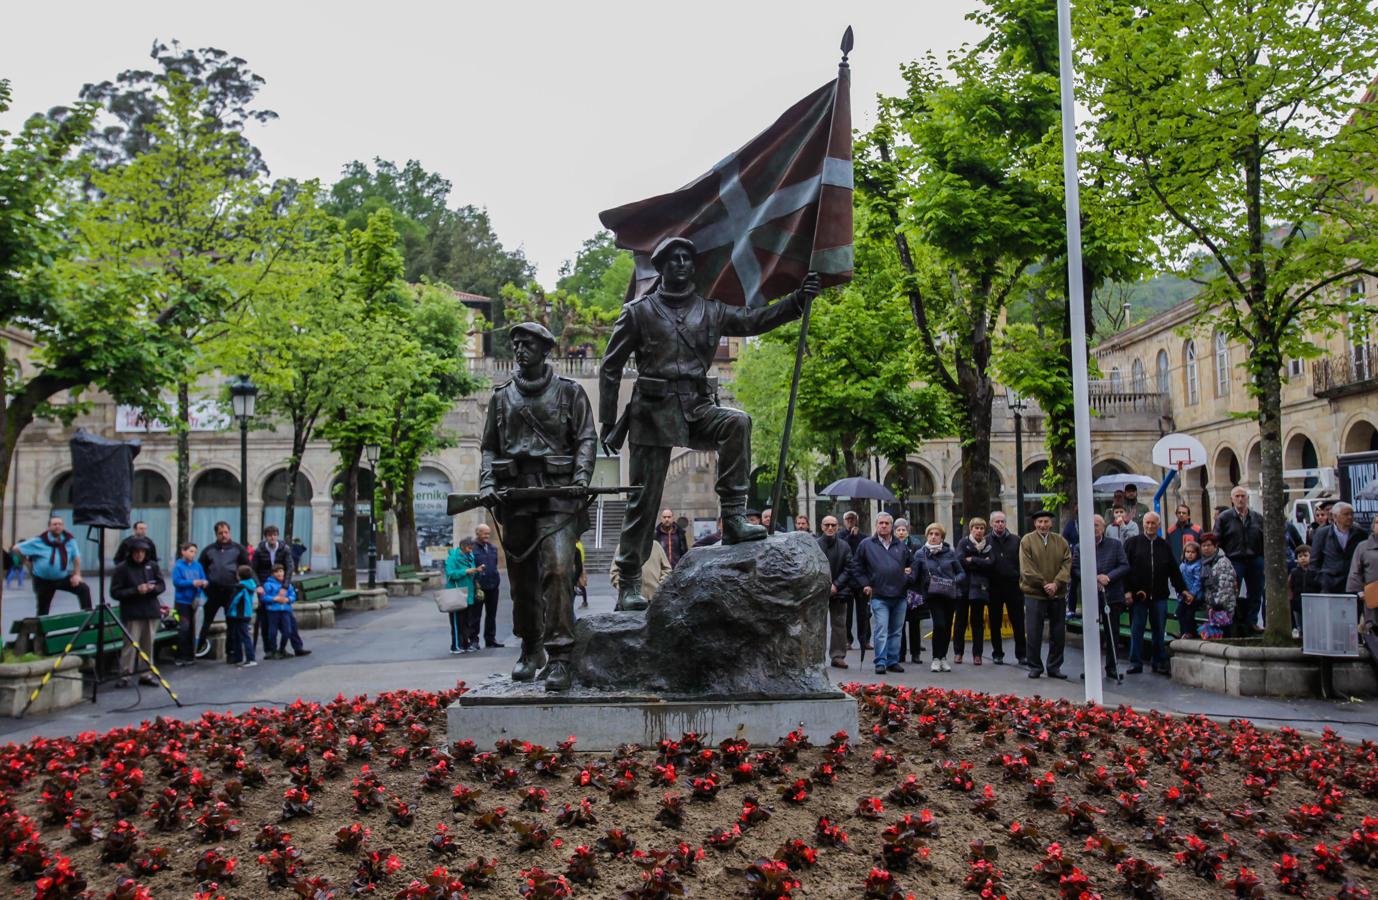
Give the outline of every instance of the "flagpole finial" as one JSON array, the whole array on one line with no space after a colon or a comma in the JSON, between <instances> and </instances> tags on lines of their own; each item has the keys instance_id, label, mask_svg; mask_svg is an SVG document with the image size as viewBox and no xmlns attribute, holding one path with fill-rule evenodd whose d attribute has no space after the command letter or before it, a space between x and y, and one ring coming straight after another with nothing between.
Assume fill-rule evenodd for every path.
<instances>
[{"instance_id":1,"label":"flagpole finial","mask_svg":"<svg viewBox=\"0 0 1378 900\"><path fill-rule=\"evenodd\" d=\"M846 29L843 35L840 48L843 55L839 66L848 67L848 57L854 46L854 36L852 27L849 25Z\"/></svg>"}]
</instances>

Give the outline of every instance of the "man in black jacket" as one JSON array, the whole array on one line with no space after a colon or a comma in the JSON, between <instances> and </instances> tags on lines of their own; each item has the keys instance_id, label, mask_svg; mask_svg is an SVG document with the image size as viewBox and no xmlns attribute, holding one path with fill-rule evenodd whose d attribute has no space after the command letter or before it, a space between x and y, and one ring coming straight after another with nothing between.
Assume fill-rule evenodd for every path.
<instances>
[{"instance_id":1,"label":"man in black jacket","mask_svg":"<svg viewBox=\"0 0 1378 900\"><path fill-rule=\"evenodd\" d=\"M1156 674L1169 675L1165 633L1169 584L1187 599L1191 597L1179 568L1166 541L1159 532L1160 517L1155 511L1144 515L1142 532L1127 541L1124 549L1129 565L1129 573L1125 580L1125 601L1130 605L1131 621L1130 662L1129 675L1143 672L1143 627L1151 619L1153 647L1152 668Z\"/></svg>"},{"instance_id":2,"label":"man in black jacket","mask_svg":"<svg viewBox=\"0 0 1378 900\"><path fill-rule=\"evenodd\" d=\"M1249 508L1247 489L1237 485L1231 492L1231 507L1221 512L1217 518L1214 530L1220 541L1219 548L1229 559L1235 569L1237 585L1247 588L1247 597L1240 595L1234 623L1237 637L1251 636L1257 625L1264 601L1264 522L1260 513Z\"/></svg>"},{"instance_id":3,"label":"man in black jacket","mask_svg":"<svg viewBox=\"0 0 1378 900\"><path fill-rule=\"evenodd\" d=\"M843 669L850 667L845 659L849 643L846 632L847 611L851 600L852 572L852 553L849 544L838 536L839 525L835 516L829 515L822 520L822 534L816 539L829 563L831 581L829 606L830 628L829 653L832 667Z\"/></svg>"},{"instance_id":4,"label":"man in black jacket","mask_svg":"<svg viewBox=\"0 0 1378 900\"><path fill-rule=\"evenodd\" d=\"M660 543L672 568L677 566L688 549L686 535L683 529L679 526L671 509L667 508L661 511L660 518L654 536L655 540Z\"/></svg>"},{"instance_id":5,"label":"man in black jacket","mask_svg":"<svg viewBox=\"0 0 1378 900\"><path fill-rule=\"evenodd\" d=\"M1366 537L1353 527L1354 510L1351 504L1341 501L1333 505L1329 523L1317 529L1311 543L1312 555L1311 567L1315 572L1322 591L1329 593L1343 593L1356 549Z\"/></svg>"},{"instance_id":6,"label":"man in black jacket","mask_svg":"<svg viewBox=\"0 0 1378 900\"><path fill-rule=\"evenodd\" d=\"M117 548L113 558L114 563L121 564L128 558L130 550L136 542L143 542L147 547L148 559L156 563L158 559L156 544L147 536L148 528L147 523L143 521L135 521L132 527L132 533L123 539Z\"/></svg>"},{"instance_id":7,"label":"man in black jacket","mask_svg":"<svg viewBox=\"0 0 1378 900\"><path fill-rule=\"evenodd\" d=\"M988 617L994 665L1002 665L1004 661L1004 645L1001 629L1004 615L1008 614L1014 635L1015 656L1020 666L1027 666L1024 602L1019 586L1019 536L1008 529L1006 514L996 510L990 515L991 529L989 538L992 548L993 567L990 579Z\"/></svg>"},{"instance_id":8,"label":"man in black jacket","mask_svg":"<svg viewBox=\"0 0 1378 900\"><path fill-rule=\"evenodd\" d=\"M853 600L853 606L848 609L847 631L848 645L852 643L854 633L856 641L863 650L871 649L869 603L859 584L854 584L850 592ZM850 510L844 513L838 537L849 545L855 563L857 547L866 536L861 532L858 512ZM856 624L853 632L854 618Z\"/></svg>"},{"instance_id":9,"label":"man in black jacket","mask_svg":"<svg viewBox=\"0 0 1378 900\"><path fill-rule=\"evenodd\" d=\"M250 565L249 553L243 546L232 540L230 524L221 520L214 525L216 541L204 547L199 560L205 570L208 583L205 589L207 599L203 611L203 619L197 644L198 648L207 641L210 627L218 611L228 608L238 588L238 567Z\"/></svg>"}]
</instances>

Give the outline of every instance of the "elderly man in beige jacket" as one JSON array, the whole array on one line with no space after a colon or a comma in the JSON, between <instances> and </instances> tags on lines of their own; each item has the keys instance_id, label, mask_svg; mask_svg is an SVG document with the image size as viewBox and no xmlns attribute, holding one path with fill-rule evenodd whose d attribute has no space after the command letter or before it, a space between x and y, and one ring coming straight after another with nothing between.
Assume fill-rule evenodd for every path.
<instances>
[{"instance_id":1,"label":"elderly man in beige jacket","mask_svg":"<svg viewBox=\"0 0 1378 900\"><path fill-rule=\"evenodd\" d=\"M662 581L673 569L660 541L652 541L650 552L642 566L641 575L642 596L649 600L653 597ZM615 560L611 563L610 576L614 589L620 589L619 570Z\"/></svg>"}]
</instances>

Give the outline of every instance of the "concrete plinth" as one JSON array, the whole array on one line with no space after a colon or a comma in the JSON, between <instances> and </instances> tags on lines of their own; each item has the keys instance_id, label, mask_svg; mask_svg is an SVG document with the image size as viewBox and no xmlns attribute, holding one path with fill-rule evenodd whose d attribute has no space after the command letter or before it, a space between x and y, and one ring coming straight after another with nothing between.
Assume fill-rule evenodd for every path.
<instances>
[{"instance_id":1,"label":"concrete plinth","mask_svg":"<svg viewBox=\"0 0 1378 900\"><path fill-rule=\"evenodd\" d=\"M855 738L859 732L856 700L840 692L836 694L750 700L669 698L646 694L602 692L577 689L562 695L547 694L540 685L515 685L502 677L464 694L447 712L449 742L468 739L484 750L500 739L518 739L551 746L574 734L579 751L608 752L627 742L651 746L663 738L676 739L685 732L696 732L709 746L728 738L742 738L757 746L769 745L797 728L819 743L841 730Z\"/></svg>"},{"instance_id":2,"label":"concrete plinth","mask_svg":"<svg viewBox=\"0 0 1378 900\"><path fill-rule=\"evenodd\" d=\"M1181 638L1171 644L1171 669L1173 680L1186 685L1241 697L1257 696L1300 697L1321 695L1321 658L1303 654L1299 648L1249 646ZM1335 659L1333 667L1335 689L1346 694L1371 696L1378 692L1378 683L1368 662L1367 651L1361 648L1360 659Z\"/></svg>"},{"instance_id":3,"label":"concrete plinth","mask_svg":"<svg viewBox=\"0 0 1378 900\"><path fill-rule=\"evenodd\" d=\"M61 660L54 672L55 658L45 658L33 662L0 664L0 716L16 717L20 715L33 692L42 682L43 676L53 673L52 677L28 711L31 714L56 710L76 705L83 700L82 658L72 655Z\"/></svg>"},{"instance_id":4,"label":"concrete plinth","mask_svg":"<svg viewBox=\"0 0 1378 900\"><path fill-rule=\"evenodd\" d=\"M356 597L345 599L342 604L343 608L348 611L365 611L386 609L389 605L387 588L359 588Z\"/></svg>"},{"instance_id":5,"label":"concrete plinth","mask_svg":"<svg viewBox=\"0 0 1378 900\"><path fill-rule=\"evenodd\" d=\"M401 579L386 582L385 587L387 594L392 597L412 597L421 595L424 583L419 579Z\"/></svg>"},{"instance_id":6,"label":"concrete plinth","mask_svg":"<svg viewBox=\"0 0 1378 900\"><path fill-rule=\"evenodd\" d=\"M334 628L336 623L336 610L332 601L319 601L317 602L301 602L293 605L293 611L299 630L310 630L322 628Z\"/></svg>"},{"instance_id":7,"label":"concrete plinth","mask_svg":"<svg viewBox=\"0 0 1378 900\"><path fill-rule=\"evenodd\" d=\"M210 624L207 634L207 639L210 645L210 650L204 659L217 660L226 660L227 648L227 627L224 619L218 619Z\"/></svg>"}]
</instances>

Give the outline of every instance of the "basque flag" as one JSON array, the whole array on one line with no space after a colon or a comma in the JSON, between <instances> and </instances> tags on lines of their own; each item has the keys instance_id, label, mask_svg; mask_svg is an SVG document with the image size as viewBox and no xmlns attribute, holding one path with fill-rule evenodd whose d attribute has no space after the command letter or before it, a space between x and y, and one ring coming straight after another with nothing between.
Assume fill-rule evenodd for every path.
<instances>
[{"instance_id":1,"label":"basque flag","mask_svg":"<svg viewBox=\"0 0 1378 900\"><path fill-rule=\"evenodd\" d=\"M696 279L700 294L736 305L760 306L797 288L807 272L818 271L826 288L850 281L853 267L853 174L848 64L844 60L835 79L797 102L765 130L708 172L679 190L602 212L599 219L615 236L617 245L634 253L636 268L628 299L651 290L657 277L649 256L662 239L675 236L688 237L696 247Z\"/></svg>"}]
</instances>

